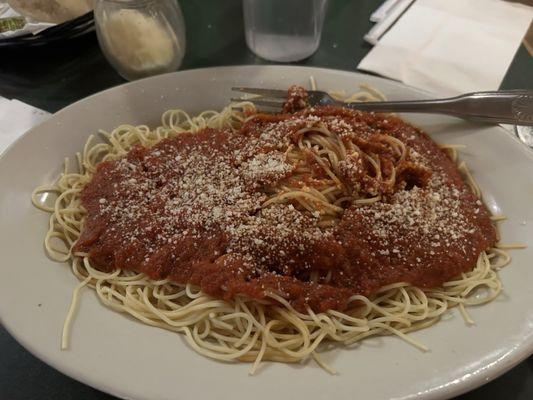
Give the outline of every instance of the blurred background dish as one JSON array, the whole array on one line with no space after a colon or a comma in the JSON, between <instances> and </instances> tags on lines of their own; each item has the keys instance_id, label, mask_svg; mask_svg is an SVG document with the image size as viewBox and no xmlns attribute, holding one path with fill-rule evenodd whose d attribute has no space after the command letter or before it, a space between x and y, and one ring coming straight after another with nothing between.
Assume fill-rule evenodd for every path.
<instances>
[{"instance_id":1,"label":"blurred background dish","mask_svg":"<svg viewBox=\"0 0 533 400\"><path fill-rule=\"evenodd\" d=\"M26 17L39 22L46 22L59 24L78 17L92 10L93 0L7 0L7 3L17 12Z\"/></svg>"},{"instance_id":2,"label":"blurred background dish","mask_svg":"<svg viewBox=\"0 0 533 400\"><path fill-rule=\"evenodd\" d=\"M515 126L515 131L517 136L522 142L528 146L533 149L533 127L529 126Z\"/></svg>"},{"instance_id":3,"label":"blurred background dish","mask_svg":"<svg viewBox=\"0 0 533 400\"><path fill-rule=\"evenodd\" d=\"M35 34L30 33L24 34L20 36L2 39L0 41L0 50L4 50L8 49L16 51L23 51L29 48L40 47L67 40L78 38L94 32L94 28L93 11L72 20L51 27Z\"/></svg>"}]
</instances>

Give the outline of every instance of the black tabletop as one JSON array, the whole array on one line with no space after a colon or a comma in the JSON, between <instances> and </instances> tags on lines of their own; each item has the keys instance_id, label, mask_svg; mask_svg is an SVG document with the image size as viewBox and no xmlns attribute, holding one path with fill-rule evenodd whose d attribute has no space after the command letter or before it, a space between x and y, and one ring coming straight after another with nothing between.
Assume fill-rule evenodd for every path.
<instances>
[{"instance_id":1,"label":"black tabletop","mask_svg":"<svg viewBox=\"0 0 533 400\"><path fill-rule=\"evenodd\" d=\"M53 113L69 104L96 92L124 83L123 79L115 72L103 57L93 33L81 38L41 48L0 50L0 96L17 99ZM187 50L182 69L187 69L222 65L263 64L267 62L253 55L246 47L242 19L241 0L181 0L180 4L186 20L187 36ZM69 378L53 369L34 357L18 344L4 329L0 326L0 400L36 399L45 400L69 399L84 400L106 400L115 398ZM358 63L371 48L361 39L371 26L369 15L384 0L330 0L320 48L314 55L298 64L355 71ZM507 373L482 387L459 397L464 400L490 400L494 399L533 400L533 356ZM533 59L522 45L514 58L502 84L502 88L533 88Z\"/></svg>"}]
</instances>

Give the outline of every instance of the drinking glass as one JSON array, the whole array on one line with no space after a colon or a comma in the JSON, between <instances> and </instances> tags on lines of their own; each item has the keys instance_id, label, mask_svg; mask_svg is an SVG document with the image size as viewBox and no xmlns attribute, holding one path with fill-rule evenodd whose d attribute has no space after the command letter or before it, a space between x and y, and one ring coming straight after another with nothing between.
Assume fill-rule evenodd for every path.
<instances>
[{"instance_id":1,"label":"drinking glass","mask_svg":"<svg viewBox=\"0 0 533 400\"><path fill-rule=\"evenodd\" d=\"M257 55L268 60L283 62L299 61L312 55L318 48L320 41L327 3L327 0L243 0L244 21L246 41L249 48Z\"/></svg>"}]
</instances>

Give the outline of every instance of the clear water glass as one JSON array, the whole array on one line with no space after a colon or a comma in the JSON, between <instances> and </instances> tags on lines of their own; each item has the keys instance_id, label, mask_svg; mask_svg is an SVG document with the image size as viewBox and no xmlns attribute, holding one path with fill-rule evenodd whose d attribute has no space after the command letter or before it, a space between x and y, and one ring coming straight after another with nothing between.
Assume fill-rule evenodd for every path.
<instances>
[{"instance_id":1,"label":"clear water glass","mask_svg":"<svg viewBox=\"0 0 533 400\"><path fill-rule=\"evenodd\" d=\"M247 46L258 56L271 61L287 62L298 61L308 57L316 51L320 42L327 4L327 0L243 0L244 22Z\"/></svg>"},{"instance_id":2,"label":"clear water glass","mask_svg":"<svg viewBox=\"0 0 533 400\"><path fill-rule=\"evenodd\" d=\"M185 51L185 24L181 10L176 0L96 0L94 12L97 34L101 49L108 60L122 77L128 80L133 80L153 75L175 71L180 67Z\"/></svg>"}]
</instances>

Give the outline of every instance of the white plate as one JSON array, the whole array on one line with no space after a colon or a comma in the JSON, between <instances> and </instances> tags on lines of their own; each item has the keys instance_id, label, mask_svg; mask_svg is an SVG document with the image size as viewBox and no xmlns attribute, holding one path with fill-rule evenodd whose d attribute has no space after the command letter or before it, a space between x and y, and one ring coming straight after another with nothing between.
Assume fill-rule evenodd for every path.
<instances>
[{"instance_id":1,"label":"white plate","mask_svg":"<svg viewBox=\"0 0 533 400\"><path fill-rule=\"evenodd\" d=\"M18 341L39 358L66 374L87 384L120 397L139 399L190 399L194 398L239 399L354 399L414 398L427 399L447 398L474 388L506 371L533 352L533 268L533 158L527 149L502 129L494 126L467 124L457 119L439 116L406 115L407 119L422 127L440 142L465 144L469 147L462 153L480 184L489 207L497 213L504 212L510 219L501 227L504 242L522 242L530 246L525 250L513 251L513 264L500 273L506 290L495 302L470 310L477 324L468 328L456 310L435 326L412 334L431 348L431 352L423 353L395 337L374 338L353 349L339 349L326 354L325 359L341 373L332 377L311 362L305 366L264 363L255 377L248 376L249 363L225 364L202 357L188 347L181 335L147 326L105 308L90 290L84 290L78 312L73 325L71 346L68 351L59 351L62 325L76 280L67 266L49 261L44 255L42 243L49 217L31 206L30 193L35 186L52 182L58 175L63 157L79 150L89 135L100 128L110 129L124 122L157 124L164 109L179 107L193 113L206 109L219 109L228 103L231 86L285 87L293 83L306 85L311 74L322 88L355 91L360 83L368 83L382 90L391 99L415 99L428 97L423 92L389 81L365 75L322 69L279 66L247 66L194 70L159 76L110 89L69 106L26 134L7 151L0 161L0 241L1 245L0 314L2 322Z\"/></svg>"}]
</instances>

